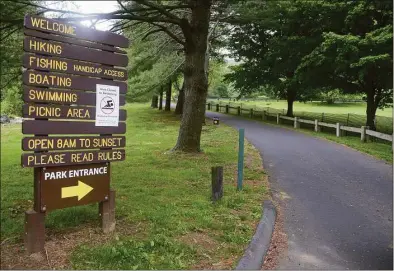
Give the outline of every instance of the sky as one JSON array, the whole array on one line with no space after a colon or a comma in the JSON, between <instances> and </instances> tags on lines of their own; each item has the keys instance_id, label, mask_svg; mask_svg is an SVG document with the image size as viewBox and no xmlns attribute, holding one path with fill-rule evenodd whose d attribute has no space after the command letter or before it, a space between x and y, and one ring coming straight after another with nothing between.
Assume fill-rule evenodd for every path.
<instances>
[{"instance_id":1,"label":"sky","mask_svg":"<svg viewBox=\"0 0 394 271\"><path fill-rule=\"evenodd\" d=\"M75 11L88 14L91 13L106 13L114 11L118 9L118 5L117 1L63 1L60 4L59 1L46 1L46 6L57 9ZM111 29L112 22L108 21L103 21L98 23L94 27L96 29L105 31ZM232 58L224 57L226 62L232 65L237 63ZM89 27L93 21L82 21L81 23ZM228 52L225 48L221 52L227 54ZM58 14L53 14L49 13L48 15L53 16L60 15Z\"/></svg>"},{"instance_id":2,"label":"sky","mask_svg":"<svg viewBox=\"0 0 394 271\"><path fill-rule=\"evenodd\" d=\"M118 5L117 1L64 1L60 4L59 1L47 1L46 6L57 9L68 10L75 11L88 14L91 13L106 13L114 11L118 9ZM95 28L99 30L109 30L112 23L107 21L96 23ZM89 26L91 25L91 21L82 21L83 25ZM53 16L56 14L49 14Z\"/></svg>"}]
</instances>

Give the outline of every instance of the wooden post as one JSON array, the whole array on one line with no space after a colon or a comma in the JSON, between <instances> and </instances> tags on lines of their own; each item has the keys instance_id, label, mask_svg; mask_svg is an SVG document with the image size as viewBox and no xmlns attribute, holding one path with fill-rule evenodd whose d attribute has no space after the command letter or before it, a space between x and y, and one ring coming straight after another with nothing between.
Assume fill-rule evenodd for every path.
<instances>
[{"instance_id":1,"label":"wooden post","mask_svg":"<svg viewBox=\"0 0 394 271\"><path fill-rule=\"evenodd\" d=\"M336 123L336 135L337 137L341 137L340 123Z\"/></svg>"},{"instance_id":2,"label":"wooden post","mask_svg":"<svg viewBox=\"0 0 394 271\"><path fill-rule=\"evenodd\" d=\"M216 105L216 112L219 112L220 108L219 106L221 105L217 104Z\"/></svg>"},{"instance_id":3,"label":"wooden post","mask_svg":"<svg viewBox=\"0 0 394 271\"><path fill-rule=\"evenodd\" d=\"M277 124L280 124L280 115L281 114L277 113Z\"/></svg>"},{"instance_id":4,"label":"wooden post","mask_svg":"<svg viewBox=\"0 0 394 271\"><path fill-rule=\"evenodd\" d=\"M215 201L216 201L222 198L223 194L223 167L221 166L217 166L219 167L213 167L211 168L212 182L212 200Z\"/></svg>"},{"instance_id":5,"label":"wooden post","mask_svg":"<svg viewBox=\"0 0 394 271\"><path fill-rule=\"evenodd\" d=\"M242 190L243 184L243 176L244 158L244 129L242 128L240 129L239 130L239 143L238 162L238 167L237 186L237 190Z\"/></svg>"},{"instance_id":6,"label":"wooden post","mask_svg":"<svg viewBox=\"0 0 394 271\"><path fill-rule=\"evenodd\" d=\"M34 210L30 210L25 212L25 227L24 242L26 250L30 254L36 253L44 251L45 239L45 213L33 211Z\"/></svg>"},{"instance_id":7,"label":"wooden post","mask_svg":"<svg viewBox=\"0 0 394 271\"><path fill-rule=\"evenodd\" d=\"M241 108L239 105L237 109L237 114L240 115L241 115Z\"/></svg>"},{"instance_id":8,"label":"wooden post","mask_svg":"<svg viewBox=\"0 0 394 271\"><path fill-rule=\"evenodd\" d=\"M226 114L230 113L229 112L229 105L226 105L225 110L226 110Z\"/></svg>"},{"instance_id":9,"label":"wooden post","mask_svg":"<svg viewBox=\"0 0 394 271\"><path fill-rule=\"evenodd\" d=\"M362 142L366 142L367 140L367 136L366 131L368 128L368 126L361 126L361 140Z\"/></svg>"},{"instance_id":10,"label":"wooden post","mask_svg":"<svg viewBox=\"0 0 394 271\"><path fill-rule=\"evenodd\" d=\"M250 111L250 118L253 118L253 108L251 108Z\"/></svg>"},{"instance_id":11,"label":"wooden post","mask_svg":"<svg viewBox=\"0 0 394 271\"><path fill-rule=\"evenodd\" d=\"M266 120L266 112L267 111L263 110L262 115L262 119L263 121Z\"/></svg>"},{"instance_id":12,"label":"wooden post","mask_svg":"<svg viewBox=\"0 0 394 271\"><path fill-rule=\"evenodd\" d=\"M101 226L104 233L108 233L114 231L116 223L115 218L115 190L111 189L107 200L99 203L99 214L101 218Z\"/></svg>"},{"instance_id":13,"label":"wooden post","mask_svg":"<svg viewBox=\"0 0 394 271\"><path fill-rule=\"evenodd\" d=\"M298 120L298 117L294 117L294 128L296 129L300 128L300 124Z\"/></svg>"},{"instance_id":14,"label":"wooden post","mask_svg":"<svg viewBox=\"0 0 394 271\"><path fill-rule=\"evenodd\" d=\"M316 132L320 132L320 127L318 123L318 121L319 120L315 119L315 124L314 131Z\"/></svg>"}]
</instances>

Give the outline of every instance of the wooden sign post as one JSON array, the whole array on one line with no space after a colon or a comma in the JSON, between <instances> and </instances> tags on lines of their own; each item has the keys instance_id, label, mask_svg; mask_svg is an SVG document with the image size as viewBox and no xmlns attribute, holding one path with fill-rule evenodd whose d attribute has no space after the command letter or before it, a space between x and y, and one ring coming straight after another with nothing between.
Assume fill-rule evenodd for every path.
<instances>
[{"instance_id":1,"label":"wooden sign post","mask_svg":"<svg viewBox=\"0 0 394 271\"><path fill-rule=\"evenodd\" d=\"M22 154L21 161L22 167L34 167L34 210L25 211L25 245L28 253L43 252L45 241L45 215L48 211L98 202L103 232L109 232L115 229L115 191L110 189L111 171L110 162L125 160L125 137L118 135L126 132L126 111L118 107L125 105L125 95L127 91L127 72L124 68L128 63L126 52L118 47L126 48L130 45L128 39L121 35L105 31L100 31L81 26L36 16L25 16L24 25L24 47L23 66L26 70L23 75L23 114L22 133L32 135L22 139L22 150L27 152Z\"/></svg>"}]
</instances>

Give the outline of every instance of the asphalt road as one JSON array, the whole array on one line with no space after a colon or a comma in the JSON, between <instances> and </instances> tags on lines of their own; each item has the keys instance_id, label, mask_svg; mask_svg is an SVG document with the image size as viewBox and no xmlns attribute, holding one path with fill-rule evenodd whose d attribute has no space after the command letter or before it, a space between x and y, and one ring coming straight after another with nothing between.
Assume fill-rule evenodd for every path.
<instances>
[{"instance_id":1,"label":"asphalt road","mask_svg":"<svg viewBox=\"0 0 394 271\"><path fill-rule=\"evenodd\" d=\"M288 250L281 258L278 269L393 269L393 189L392 166L344 146L287 129L237 117L213 112L207 112L208 117L218 116L222 122L238 129L245 128L245 136L261 153L264 166L270 177L271 189L281 199L285 230L288 236Z\"/></svg>"}]
</instances>

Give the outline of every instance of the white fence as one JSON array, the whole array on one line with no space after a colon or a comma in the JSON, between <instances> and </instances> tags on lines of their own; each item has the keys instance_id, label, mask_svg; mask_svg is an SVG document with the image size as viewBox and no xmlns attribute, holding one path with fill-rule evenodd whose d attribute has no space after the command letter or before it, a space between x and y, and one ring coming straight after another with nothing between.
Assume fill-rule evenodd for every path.
<instances>
[{"instance_id":1,"label":"white fence","mask_svg":"<svg viewBox=\"0 0 394 271\"><path fill-rule=\"evenodd\" d=\"M293 117L283 116L280 114L276 114L277 124L280 124L282 119L285 120L289 120L294 122L294 128L296 129L300 128L300 123L313 124L315 132L320 132L321 127L328 127L336 129L336 136L339 137L344 136L343 131L347 131L360 134L361 141L365 142L368 137L373 137L381 139L388 141L393 142L393 135L387 134L382 133L371 130L369 130L367 126L361 126L360 128L356 127L346 126L339 123L334 124L330 123L321 122L317 120L311 120L301 119L297 117ZM223 106L217 104L213 107L217 110L215 111L220 111L220 108L223 107L226 109L226 113L229 113L229 105ZM266 111L262 111L262 118L263 120L267 119L267 116L273 116L266 114ZM248 109L250 112L249 116L253 119L254 113L253 109ZM237 114L241 115L241 108L237 106ZM208 106L208 110L211 110L211 104L207 104ZM247 109L242 109L243 110Z\"/></svg>"},{"instance_id":2,"label":"white fence","mask_svg":"<svg viewBox=\"0 0 394 271\"><path fill-rule=\"evenodd\" d=\"M386 134L370 130L365 125L360 128L347 126L342 125L339 123L334 124L330 123L319 122L318 120L313 121L300 119L297 117L292 117L282 116L279 114L277 114L277 123L280 124L282 119L294 121L294 128L299 128L301 123L313 124L315 132L319 132L321 126L335 128L336 130L336 136L339 137L343 136L342 131L347 131L355 133L359 133L362 141L366 141L367 135L373 137L378 138L392 142L393 142L393 135Z\"/></svg>"}]
</instances>

